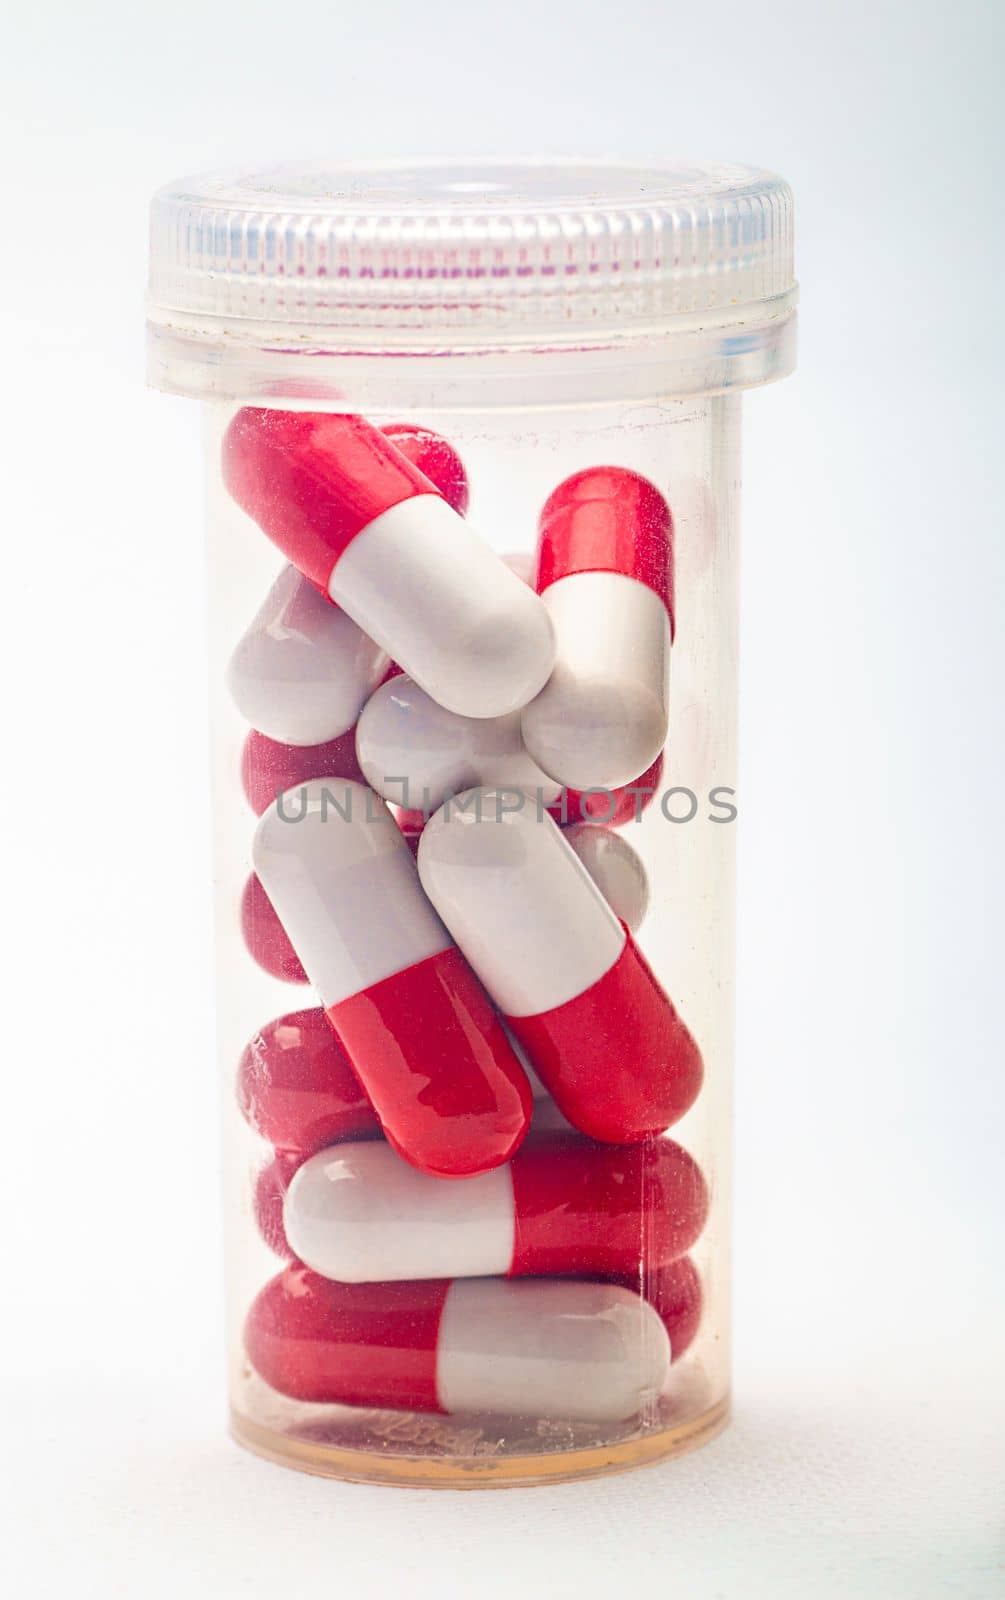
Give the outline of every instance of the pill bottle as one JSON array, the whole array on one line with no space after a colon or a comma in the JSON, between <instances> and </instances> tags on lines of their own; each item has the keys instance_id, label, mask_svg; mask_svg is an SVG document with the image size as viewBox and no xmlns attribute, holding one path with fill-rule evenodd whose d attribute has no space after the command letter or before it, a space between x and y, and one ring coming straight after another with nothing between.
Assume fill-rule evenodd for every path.
<instances>
[{"instance_id":1,"label":"pill bottle","mask_svg":"<svg viewBox=\"0 0 1005 1600\"><path fill-rule=\"evenodd\" d=\"M484 1486L554 1482L649 1463L709 1440L726 1422L729 1390L730 1117L733 1034L740 395L792 370L795 328L791 194L777 176L745 167L561 161L286 166L176 182L152 201L149 381L202 402L206 453L220 1071L224 1097L230 1400L234 1436L260 1455L322 1475L394 1484Z\"/></svg>"}]
</instances>

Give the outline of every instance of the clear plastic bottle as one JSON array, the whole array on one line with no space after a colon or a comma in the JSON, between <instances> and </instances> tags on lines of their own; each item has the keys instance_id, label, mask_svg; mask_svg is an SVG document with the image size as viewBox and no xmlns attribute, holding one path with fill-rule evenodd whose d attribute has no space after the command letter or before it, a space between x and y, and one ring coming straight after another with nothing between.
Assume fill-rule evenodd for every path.
<instances>
[{"instance_id":1,"label":"clear plastic bottle","mask_svg":"<svg viewBox=\"0 0 1005 1600\"><path fill-rule=\"evenodd\" d=\"M791 198L781 179L743 167L461 163L280 168L171 184L153 200L149 348L151 383L203 401L207 452L220 1060L225 1098L231 1410L235 1437L262 1455L318 1473L376 1481L467 1486L555 1481L653 1461L708 1439L727 1419L737 671L736 616L741 391L789 373L794 354Z\"/></svg>"}]
</instances>

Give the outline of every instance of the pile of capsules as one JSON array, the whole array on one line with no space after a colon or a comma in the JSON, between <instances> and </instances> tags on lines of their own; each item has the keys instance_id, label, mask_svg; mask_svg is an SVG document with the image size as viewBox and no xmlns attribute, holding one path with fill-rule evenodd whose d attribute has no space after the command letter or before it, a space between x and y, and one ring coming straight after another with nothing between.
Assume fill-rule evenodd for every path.
<instances>
[{"instance_id":1,"label":"pile of capsules","mask_svg":"<svg viewBox=\"0 0 1005 1600\"><path fill-rule=\"evenodd\" d=\"M289 560L232 656L228 686L249 724L241 776L259 820L241 918L250 953L276 977L313 984L322 1006L280 1016L252 1038L240 1062L238 1096L246 1120L275 1150L255 1188L262 1235L290 1264L260 1292L247 1317L244 1348L253 1367L275 1390L300 1400L382 1408L604 1422L627 1421L654 1400L699 1324L702 1286L688 1254L706 1221L707 1187L693 1158L663 1134L695 1101L704 1072L698 1047L633 940L649 896L643 866L617 825L637 816L657 788L665 743L673 600L672 519L664 497L639 474L616 466L583 470L562 483L543 506L534 571L495 554L466 524L467 478L456 452L442 437L412 425L379 428L357 416L248 407L235 415L223 440L223 477L233 498Z\"/></svg>"}]
</instances>

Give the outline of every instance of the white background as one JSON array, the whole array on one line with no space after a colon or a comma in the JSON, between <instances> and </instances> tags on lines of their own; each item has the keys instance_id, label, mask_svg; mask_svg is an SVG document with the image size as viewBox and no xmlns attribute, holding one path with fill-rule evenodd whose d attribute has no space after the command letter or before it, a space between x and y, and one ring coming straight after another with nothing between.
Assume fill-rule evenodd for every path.
<instances>
[{"instance_id":1,"label":"white background","mask_svg":"<svg viewBox=\"0 0 1005 1600\"><path fill-rule=\"evenodd\" d=\"M41 0L10 12L3 64L3 577L6 1035L3 1051L2 1516L12 1596L450 1595L766 1597L989 1596L1002 1593L1001 1173L1002 633L1000 334L999 92L990 3L872 0L684 6L651 0L476 3L214 0ZM145 204L155 185L194 169L287 156L450 153L690 154L752 161L782 171L796 188L803 315L798 377L748 399L746 439L736 1420L728 1436L678 1463L597 1484L471 1497L326 1484L245 1457L223 1437L215 1079L212 1066L198 408L143 391Z\"/></svg>"}]
</instances>

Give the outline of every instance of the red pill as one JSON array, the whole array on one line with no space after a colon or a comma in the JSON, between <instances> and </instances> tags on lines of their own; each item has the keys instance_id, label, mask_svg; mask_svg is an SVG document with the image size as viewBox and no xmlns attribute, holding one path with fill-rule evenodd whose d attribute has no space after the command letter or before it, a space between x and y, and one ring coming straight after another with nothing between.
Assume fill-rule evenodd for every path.
<instances>
[{"instance_id":1,"label":"red pill","mask_svg":"<svg viewBox=\"0 0 1005 1600\"><path fill-rule=\"evenodd\" d=\"M287 1189L302 1159L296 1155L278 1153L260 1169L255 1179L253 1197L253 1208L258 1229L266 1245L277 1255L292 1260L293 1253L287 1240L283 1218L283 1208Z\"/></svg>"},{"instance_id":2,"label":"red pill","mask_svg":"<svg viewBox=\"0 0 1005 1600\"><path fill-rule=\"evenodd\" d=\"M675 1362L684 1354L694 1340L700 1324L703 1302L701 1279L693 1262L689 1257L684 1257L650 1275L645 1286L645 1297L661 1316L671 1341L672 1358Z\"/></svg>"},{"instance_id":3,"label":"red pill","mask_svg":"<svg viewBox=\"0 0 1005 1600\"><path fill-rule=\"evenodd\" d=\"M435 487L455 512L463 516L467 511L469 500L469 487L466 471L459 455L449 441L422 425L403 423L381 425L380 430L394 445Z\"/></svg>"},{"instance_id":4,"label":"red pill","mask_svg":"<svg viewBox=\"0 0 1005 1600\"><path fill-rule=\"evenodd\" d=\"M295 746L278 742L255 730L250 731L243 746L241 760L241 778L245 794L256 815L262 815L278 794L313 780L329 777L358 782L364 781L355 756L355 727L335 739L321 745Z\"/></svg>"},{"instance_id":5,"label":"red pill","mask_svg":"<svg viewBox=\"0 0 1005 1600\"><path fill-rule=\"evenodd\" d=\"M238 1066L237 1097L242 1113L251 1127L280 1152L293 1153L299 1160L344 1140L380 1136L380 1123L321 1007L315 1007L284 1014L265 1025L246 1045Z\"/></svg>"},{"instance_id":6,"label":"red pill","mask_svg":"<svg viewBox=\"0 0 1005 1600\"><path fill-rule=\"evenodd\" d=\"M292 983L307 984L308 977L294 949L258 876L252 873L247 880L242 894L240 912L242 931L246 947L257 964L273 977Z\"/></svg>"}]
</instances>

